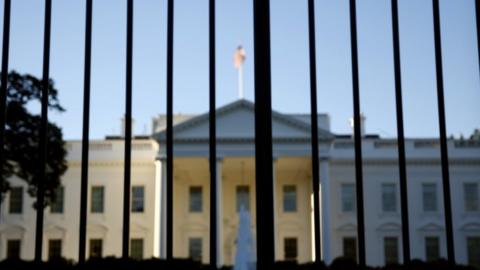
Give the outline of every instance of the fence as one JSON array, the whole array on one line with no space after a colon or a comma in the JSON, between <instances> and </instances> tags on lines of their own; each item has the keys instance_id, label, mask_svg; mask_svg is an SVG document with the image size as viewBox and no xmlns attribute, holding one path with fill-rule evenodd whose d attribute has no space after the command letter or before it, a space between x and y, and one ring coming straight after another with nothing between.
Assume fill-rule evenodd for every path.
<instances>
[{"instance_id":1,"label":"fence","mask_svg":"<svg viewBox=\"0 0 480 270\"><path fill-rule=\"evenodd\" d=\"M269 269L274 261L274 231L272 151L271 67L270 62L270 0L254 0L255 102L255 149L262 145L262 151L256 151L256 178L263 181L256 181L257 207L257 263L259 269ZM359 263L361 267L365 267L365 226L363 200L363 185L360 102L359 76L357 40L356 0L350 0L350 23L352 83L354 122L354 134ZM400 186L402 233L404 262L410 262L410 248L405 143L402 96L398 7L398 0L391 0L391 7L395 85L396 109ZM452 215L446 131L439 4L439 0L432 0L433 13L438 115L440 131L441 166L442 170L446 236L448 261L453 264L455 260L452 223ZM79 263L85 262L87 210L89 124L92 32L92 0L86 0L83 124L81 177L81 190L79 238ZM321 255L319 180L319 166L317 108L315 13L314 0L308 0L309 49L310 57L310 80L312 175L312 181L314 196L315 258L320 261ZM127 0L126 73L126 113L123 214L123 236L122 254L124 258L128 257L130 214L129 207L131 174L132 106L133 18L134 0ZM167 35L167 92L166 96L167 112L166 142L167 162L167 237L166 241L167 259L173 259L173 80L174 0L168 0ZM41 105L41 115L39 177L37 197L40 206L44 201L44 181L47 152L46 134L48 117L47 111L50 49L51 14L52 0L45 0L45 11L43 63L43 87ZM5 116L10 33L10 18L11 0L4 0L4 17L2 67L0 101L0 162L4 160ZM217 260L218 247L216 236L217 225L215 221L217 192L216 179L216 126L211 124L209 130L210 187L212 191L210 195L210 261L213 265ZM215 81L216 77L215 62L215 0L209 0L209 61L210 65L209 114L210 123L215 123ZM43 230L43 208L39 207L37 211L35 247L35 260L41 261ZM480 0L475 0L477 30L479 26ZM477 41L480 49L480 36L477 32Z\"/></svg>"}]
</instances>

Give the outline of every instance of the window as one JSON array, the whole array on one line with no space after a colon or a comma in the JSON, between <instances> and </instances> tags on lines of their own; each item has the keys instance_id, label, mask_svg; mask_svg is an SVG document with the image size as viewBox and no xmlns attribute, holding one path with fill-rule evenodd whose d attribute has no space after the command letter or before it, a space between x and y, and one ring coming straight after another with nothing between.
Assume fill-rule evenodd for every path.
<instances>
[{"instance_id":1,"label":"window","mask_svg":"<svg viewBox=\"0 0 480 270\"><path fill-rule=\"evenodd\" d=\"M23 210L23 187L12 187L10 190L9 212L9 213L14 214L21 214Z\"/></svg>"},{"instance_id":2,"label":"window","mask_svg":"<svg viewBox=\"0 0 480 270\"><path fill-rule=\"evenodd\" d=\"M283 208L284 212L296 212L297 210L297 195L296 186L294 185L286 185L284 186L283 187Z\"/></svg>"},{"instance_id":3,"label":"window","mask_svg":"<svg viewBox=\"0 0 480 270\"><path fill-rule=\"evenodd\" d=\"M479 189L478 184L476 183L464 183L464 195L465 211L472 212L478 211L480 210Z\"/></svg>"},{"instance_id":4,"label":"window","mask_svg":"<svg viewBox=\"0 0 480 270\"><path fill-rule=\"evenodd\" d=\"M389 184L382 184L382 211L385 212L396 212L397 210L396 186L397 185L393 184L388 183Z\"/></svg>"},{"instance_id":5,"label":"window","mask_svg":"<svg viewBox=\"0 0 480 270\"><path fill-rule=\"evenodd\" d=\"M297 238L285 238L284 241L284 256L285 260L297 260L298 252L297 242Z\"/></svg>"},{"instance_id":6,"label":"window","mask_svg":"<svg viewBox=\"0 0 480 270\"><path fill-rule=\"evenodd\" d=\"M398 249L398 238L396 237L385 237L384 240L384 244L385 264L387 265L392 264L396 264L399 262Z\"/></svg>"},{"instance_id":7,"label":"window","mask_svg":"<svg viewBox=\"0 0 480 270\"><path fill-rule=\"evenodd\" d=\"M355 211L356 206L355 199L356 201L355 189L355 185L353 184L342 184L341 187L341 196L342 204L341 202L342 212L351 212Z\"/></svg>"},{"instance_id":8,"label":"window","mask_svg":"<svg viewBox=\"0 0 480 270\"><path fill-rule=\"evenodd\" d=\"M103 253L103 240L101 239L90 239L90 248L89 257L94 258L101 258Z\"/></svg>"},{"instance_id":9,"label":"window","mask_svg":"<svg viewBox=\"0 0 480 270\"><path fill-rule=\"evenodd\" d=\"M346 237L344 238L343 239L343 256L350 259L355 260L357 259L357 249L356 238L354 237Z\"/></svg>"},{"instance_id":10,"label":"window","mask_svg":"<svg viewBox=\"0 0 480 270\"><path fill-rule=\"evenodd\" d=\"M130 257L134 259L140 260L143 259L143 246L144 242L143 239L131 239L130 246Z\"/></svg>"},{"instance_id":11,"label":"window","mask_svg":"<svg viewBox=\"0 0 480 270\"><path fill-rule=\"evenodd\" d=\"M249 190L249 186L237 186L236 189L236 208L238 213L242 207L243 206L248 212L250 209L250 201Z\"/></svg>"},{"instance_id":12,"label":"window","mask_svg":"<svg viewBox=\"0 0 480 270\"><path fill-rule=\"evenodd\" d=\"M20 258L21 242L19 239L14 239L10 240L7 240L7 258L12 259L18 259Z\"/></svg>"},{"instance_id":13,"label":"window","mask_svg":"<svg viewBox=\"0 0 480 270\"><path fill-rule=\"evenodd\" d=\"M201 261L202 259L202 238L190 238L189 241L189 258L190 258L195 261Z\"/></svg>"},{"instance_id":14,"label":"window","mask_svg":"<svg viewBox=\"0 0 480 270\"><path fill-rule=\"evenodd\" d=\"M132 212L136 213L140 213L144 212L144 186L132 186Z\"/></svg>"},{"instance_id":15,"label":"window","mask_svg":"<svg viewBox=\"0 0 480 270\"><path fill-rule=\"evenodd\" d=\"M190 212L202 212L203 205L202 194L202 187L198 186L191 186L190 189L189 194L190 192L189 199L189 205Z\"/></svg>"},{"instance_id":16,"label":"window","mask_svg":"<svg viewBox=\"0 0 480 270\"><path fill-rule=\"evenodd\" d=\"M425 255L426 261L433 261L439 259L440 255L440 249L439 238L435 236L429 236L425 238Z\"/></svg>"},{"instance_id":17,"label":"window","mask_svg":"<svg viewBox=\"0 0 480 270\"><path fill-rule=\"evenodd\" d=\"M91 199L91 212L94 213L103 213L104 211L104 187L102 186L94 186L93 188L92 186Z\"/></svg>"},{"instance_id":18,"label":"window","mask_svg":"<svg viewBox=\"0 0 480 270\"><path fill-rule=\"evenodd\" d=\"M480 269L480 236L475 236L473 237L467 237L467 250L468 264L475 267Z\"/></svg>"},{"instance_id":19,"label":"window","mask_svg":"<svg viewBox=\"0 0 480 270\"><path fill-rule=\"evenodd\" d=\"M423 211L428 212L432 212L437 211L437 191L436 193L437 188L435 183L425 183L422 185L423 203Z\"/></svg>"},{"instance_id":20,"label":"window","mask_svg":"<svg viewBox=\"0 0 480 270\"><path fill-rule=\"evenodd\" d=\"M50 239L48 243L48 256L49 260L61 258L62 254L61 255L62 247L62 240L60 239Z\"/></svg>"},{"instance_id":21,"label":"window","mask_svg":"<svg viewBox=\"0 0 480 270\"><path fill-rule=\"evenodd\" d=\"M52 203L50 207L50 212L53 213L63 213L64 209L64 188L63 186L59 186L55 192L55 199Z\"/></svg>"}]
</instances>

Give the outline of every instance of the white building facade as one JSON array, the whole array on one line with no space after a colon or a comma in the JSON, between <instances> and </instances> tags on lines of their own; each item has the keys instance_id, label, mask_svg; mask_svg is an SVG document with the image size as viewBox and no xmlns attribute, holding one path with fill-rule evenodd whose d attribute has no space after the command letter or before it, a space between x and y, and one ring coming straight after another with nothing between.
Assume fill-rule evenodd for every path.
<instances>
[{"instance_id":1,"label":"white building facade","mask_svg":"<svg viewBox=\"0 0 480 270\"><path fill-rule=\"evenodd\" d=\"M272 116L274 152L276 260L294 260L303 263L314 260L313 239L312 166L311 161L309 116L283 114L274 112ZM217 109L217 183L220 188L217 221L219 225L218 236L220 249L219 264L230 265L234 263L236 233L238 228L238 211L241 206L247 208L252 216L252 231L255 236L255 183L254 108L252 102L240 100ZM209 215L208 114L194 116L184 116L174 125L174 256L194 259L208 263ZM329 117L319 114L319 134L322 229L322 257L328 263L338 256L357 257L354 148L352 137L336 136L329 131ZM398 164L396 140L365 136L363 142L363 157L367 263L372 266L402 261L401 218ZM165 141L164 126L160 117L155 124L152 138L134 139L132 145L131 256L137 258L165 257L165 180ZM412 257L427 260L446 257L446 248L441 167L438 140L428 139L406 139L406 147L411 249ZM87 248L87 256L121 256L123 192L123 139L107 139L90 142ZM448 140L456 260L460 263L480 266L480 140L452 140ZM81 141L67 141L68 169L63 178L58 201L45 210L44 259L60 256L76 260L78 255ZM12 190L7 193L2 204L0 220L0 259L11 257L34 259L35 213L32 207L33 199L27 195L27 185L19 179L11 179Z\"/></svg>"}]
</instances>

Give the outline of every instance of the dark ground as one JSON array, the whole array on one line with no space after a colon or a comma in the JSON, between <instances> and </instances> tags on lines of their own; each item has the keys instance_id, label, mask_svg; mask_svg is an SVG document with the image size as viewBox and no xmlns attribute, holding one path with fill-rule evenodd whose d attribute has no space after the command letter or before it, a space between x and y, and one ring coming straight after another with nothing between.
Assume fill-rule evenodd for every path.
<instances>
[{"instance_id":1,"label":"dark ground","mask_svg":"<svg viewBox=\"0 0 480 270\"><path fill-rule=\"evenodd\" d=\"M82 270L87 269L91 270L116 269L151 270L168 270L172 269L177 270L208 270L213 269L209 267L190 260L177 260L167 261L155 259L151 259L139 261L133 260L126 260L115 258L105 258L101 259L93 259L82 265L75 264L71 261L60 259L48 262L44 262L39 264L30 261L12 260L5 260L0 263L0 270L8 270L12 269L17 270L41 270L45 269L52 270ZM328 267L322 263L316 264L305 264L299 265L294 262L277 262L273 270L353 270L360 269L355 262L351 260L342 258L338 258ZM419 260L414 260L409 266L395 265L390 265L385 267L367 268L370 270L456 270L479 270L475 268L466 266L449 266L446 261L442 260L426 263ZM223 270L233 269L224 266Z\"/></svg>"}]
</instances>

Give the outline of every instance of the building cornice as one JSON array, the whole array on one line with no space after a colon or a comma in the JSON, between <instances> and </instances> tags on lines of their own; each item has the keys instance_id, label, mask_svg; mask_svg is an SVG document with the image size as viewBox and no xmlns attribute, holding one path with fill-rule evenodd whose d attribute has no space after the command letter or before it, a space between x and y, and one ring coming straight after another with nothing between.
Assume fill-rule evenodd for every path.
<instances>
[{"instance_id":1,"label":"building cornice","mask_svg":"<svg viewBox=\"0 0 480 270\"><path fill-rule=\"evenodd\" d=\"M417 165L436 165L440 166L441 162L440 158L407 158L406 162L408 166ZM365 165L398 165L398 159L386 158L378 158L372 159L368 158L364 158L361 162ZM480 166L480 159L476 158L456 158L454 159L449 159L449 165L475 166ZM350 159L337 159L331 157L329 162L333 165L354 165L356 160L352 158Z\"/></svg>"},{"instance_id":2,"label":"building cornice","mask_svg":"<svg viewBox=\"0 0 480 270\"><path fill-rule=\"evenodd\" d=\"M124 166L124 162L122 161L90 161L89 163L89 167L122 167ZM152 161L135 161L131 162L131 166L134 167L151 167L155 165L154 160L150 160ZM81 161L74 161L72 162L68 162L68 167L81 167Z\"/></svg>"}]
</instances>

